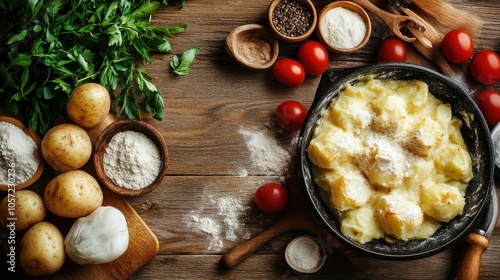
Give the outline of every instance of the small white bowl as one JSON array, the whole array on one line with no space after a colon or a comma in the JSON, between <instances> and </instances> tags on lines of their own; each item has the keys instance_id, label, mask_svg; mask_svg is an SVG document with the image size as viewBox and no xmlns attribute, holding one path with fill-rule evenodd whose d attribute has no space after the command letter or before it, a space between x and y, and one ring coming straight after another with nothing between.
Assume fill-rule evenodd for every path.
<instances>
[{"instance_id":1,"label":"small white bowl","mask_svg":"<svg viewBox=\"0 0 500 280\"><path fill-rule=\"evenodd\" d=\"M317 239L307 235L303 235L296 238L291 241L287 246L285 253L285 258L289 266L293 269L299 272L304 273L314 273L318 271L322 267L325 262L327 257L325 249L322 243L317 240ZM311 242L318 246L317 247L319 251L319 256L317 264L311 268L304 268L299 266L294 262L294 258L292 256L292 247L297 246L299 242L305 242ZM302 256L301 259L304 260L306 256Z\"/></svg>"}]
</instances>

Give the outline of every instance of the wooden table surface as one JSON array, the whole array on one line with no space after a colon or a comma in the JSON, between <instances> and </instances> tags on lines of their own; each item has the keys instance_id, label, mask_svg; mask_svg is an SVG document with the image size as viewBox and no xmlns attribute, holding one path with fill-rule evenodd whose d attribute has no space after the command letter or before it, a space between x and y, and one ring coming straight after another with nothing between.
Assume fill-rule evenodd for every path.
<instances>
[{"instance_id":1,"label":"wooden table surface","mask_svg":"<svg viewBox=\"0 0 500 280\"><path fill-rule=\"evenodd\" d=\"M202 1L191 1L180 11L173 7L163 9L153 16L153 23L159 25L185 23L188 27L186 31L172 39L173 53L179 53L190 47L200 47L200 52L188 76L179 78L170 73L167 66L169 55L153 55L153 62L148 68L165 99L165 120L152 122L165 135L170 155L169 171L161 187L147 195L129 200L159 239L160 247L158 255L135 275L134 279L379 279L445 279L456 261L460 245L428 258L410 261L391 261L359 256L354 264L339 253L333 252L319 272L307 275L298 273L289 268L283 255L286 244L300 233L286 233L269 241L233 270L220 270L219 263L222 255L234 246L267 228L278 219L279 215L262 214L253 203L253 193L262 183L286 180L295 172L294 166L278 172L263 171L253 164L251 157L253 151L247 147L245 134L259 131L270 132L291 155L293 161L297 134L282 132L273 119L274 110L282 102L289 99L298 100L309 108L320 79L308 76L302 85L292 89L281 86L274 79L270 69L262 71L246 69L238 64L225 53L225 38L232 29L243 24L255 23L266 25L266 16L269 0L245 1L241 0L225 1L206 0ZM484 21L481 36L475 39L476 50L489 48L500 52L500 4L496 1L475 1L455 0L450 2L456 7L479 15ZM330 53L330 67L337 68L360 66L374 62L374 54L381 39L388 34L386 27L372 15L374 26L369 44L359 52L349 55L337 55ZM500 279L500 223L498 223L489 247L482 257L481 279ZM223 199L236 199L242 206L235 217L228 218L239 222L233 229L227 221L228 213L220 212L219 202ZM199 230L201 226L193 221L193 217L212 219L222 230L218 238ZM280 57L293 57L299 45L280 42ZM313 1L318 11L330 1ZM224 231L231 231L235 236L227 238ZM500 84L494 85L499 90Z\"/></svg>"},{"instance_id":2,"label":"wooden table surface","mask_svg":"<svg viewBox=\"0 0 500 280\"><path fill-rule=\"evenodd\" d=\"M275 81L270 70L250 70L239 65L225 53L225 38L232 29L243 24L255 23L266 25L267 8L270 0L243 1L190 0L181 11L174 7L163 7L151 18L154 25L188 24L187 30L170 40L173 48L171 55L153 55L152 64L146 66L165 99L165 117L163 121L145 119L160 130L167 142L170 158L168 172L161 186L153 192L138 198L127 198L158 238L160 246L158 255L134 275L133 279L379 279L445 279L456 261L460 248L459 244L430 258L408 261L392 261L360 256L352 260L333 250L320 272L312 274L301 274L294 271L287 265L284 256L286 244L301 233L285 233L269 241L233 270L222 269L219 264L222 255L236 245L264 230L279 219L280 214L262 214L253 203L253 194L261 184L269 182L287 182L295 172L294 160L297 134L282 131L274 120L274 110L283 100L294 99L309 107L319 82L319 77L307 77L304 83L296 88L285 88ZM481 36L474 39L476 49L493 49L500 52L500 2L493 0L452 0L454 6L481 16L484 21ZM248 147L248 136L260 132L269 133L290 156L290 164L286 169L272 171L260 168L252 160L255 151ZM367 46L357 53L346 55L330 54L330 67L337 68L360 66L374 62L374 55L381 39L389 34L384 24L372 15L374 25L371 39ZM480 279L500 279L500 223L498 223L489 247L483 254ZM191 47L200 47L200 52L186 77L178 77L171 73L168 64L172 54L178 54ZM280 58L294 56L299 45L280 42ZM203 221L211 221L220 228L218 234L209 234L211 227L202 228ZM318 11L330 1L313 1ZM500 90L498 82L494 88ZM234 206L224 208L228 203Z\"/></svg>"},{"instance_id":3,"label":"wooden table surface","mask_svg":"<svg viewBox=\"0 0 500 280\"><path fill-rule=\"evenodd\" d=\"M134 279L379 279L445 279L456 261L460 246L456 246L432 257L411 261L391 261L359 256L354 264L339 253L333 252L319 272L307 275L298 273L289 268L283 255L286 244L300 233L286 233L269 241L232 271L220 269L219 262L223 254L239 243L269 227L281 216L262 214L253 203L253 193L263 183L285 181L295 172L293 165L297 135L281 131L273 118L276 107L285 100L294 99L309 107L320 79L308 76L302 85L292 89L281 86L274 79L270 69L262 71L246 69L235 62L225 52L225 38L232 29L243 24L255 23L266 25L266 16L269 0L245 1L241 0L225 1L206 0L202 1L189 1L181 11L173 7L163 8L153 16L153 24L166 25L185 23L188 27L186 31L172 39L173 53L179 53L190 47L199 47L200 51L187 77L178 77L171 74L167 66L170 55L156 55L148 69L162 92L165 103L165 120L152 122L164 135L169 149L170 157L169 171L160 188L147 195L129 200L159 239L160 247L158 255L135 275ZM253 151L247 147L245 132L254 133L260 131L271 133L292 157L290 168L276 172L259 169L251 160ZM475 39L476 49L494 49L500 52L500 4L496 1L477 1L451 0L455 7L480 15L484 22L481 36ZM381 39L388 34L386 27L372 15L374 26L369 44L359 52L349 55L337 55L330 53L330 67L337 68L360 66L374 62L374 54ZM498 223L489 247L482 257L481 279L500 279L500 223ZM201 230L195 219L212 219L221 229L220 237L215 237ZM221 211L219 202L223 199L236 201L242 205L237 214ZM280 42L280 57L293 57L299 45ZM330 1L313 1L318 11ZM233 229L227 219L238 222ZM235 234L227 238L227 232Z\"/></svg>"}]
</instances>

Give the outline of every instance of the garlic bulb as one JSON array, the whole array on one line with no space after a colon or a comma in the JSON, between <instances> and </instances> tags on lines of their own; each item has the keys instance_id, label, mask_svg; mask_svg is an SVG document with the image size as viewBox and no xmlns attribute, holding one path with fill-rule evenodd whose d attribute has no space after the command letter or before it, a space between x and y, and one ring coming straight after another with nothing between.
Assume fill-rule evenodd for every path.
<instances>
[{"instance_id":1,"label":"garlic bulb","mask_svg":"<svg viewBox=\"0 0 500 280\"><path fill-rule=\"evenodd\" d=\"M65 238L65 246L67 255L75 262L79 264L99 264L111 262L121 256L127 250L129 241L129 234L126 221L124 215L116 208L109 206L101 206L95 210L89 215L76 220Z\"/></svg>"}]
</instances>

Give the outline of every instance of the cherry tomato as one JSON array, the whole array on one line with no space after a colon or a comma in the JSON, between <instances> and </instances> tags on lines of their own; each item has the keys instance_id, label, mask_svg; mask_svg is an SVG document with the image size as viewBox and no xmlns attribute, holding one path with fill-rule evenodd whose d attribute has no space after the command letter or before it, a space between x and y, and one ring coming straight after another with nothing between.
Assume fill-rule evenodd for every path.
<instances>
[{"instance_id":1,"label":"cherry tomato","mask_svg":"<svg viewBox=\"0 0 500 280\"><path fill-rule=\"evenodd\" d=\"M441 50L445 58L449 61L453 63L464 63L472 56L474 48L473 41L469 34L464 31L459 29L456 29L449 32L444 36L441 47Z\"/></svg>"},{"instance_id":2,"label":"cherry tomato","mask_svg":"<svg viewBox=\"0 0 500 280\"><path fill-rule=\"evenodd\" d=\"M391 61L404 62L406 59L406 49L405 42L399 38L395 36L390 36L392 37L388 37L382 41L378 49L377 56L377 61Z\"/></svg>"},{"instance_id":3,"label":"cherry tomato","mask_svg":"<svg viewBox=\"0 0 500 280\"><path fill-rule=\"evenodd\" d=\"M302 127L308 111L301 103L292 100L288 100L279 105L275 112L275 116L278 123L281 127L287 131L292 132L299 131Z\"/></svg>"},{"instance_id":4,"label":"cherry tomato","mask_svg":"<svg viewBox=\"0 0 500 280\"><path fill-rule=\"evenodd\" d=\"M298 60L303 66L307 75L314 76L320 76L327 68L329 64L329 58L328 53L324 46L320 43L316 41L307 41L300 46L298 50Z\"/></svg>"},{"instance_id":5,"label":"cherry tomato","mask_svg":"<svg viewBox=\"0 0 500 280\"><path fill-rule=\"evenodd\" d=\"M275 183L268 183L259 187L255 193L254 200L258 208L262 211L266 213L275 213L283 211L287 207L288 203L288 192L285 187L279 184Z\"/></svg>"},{"instance_id":6,"label":"cherry tomato","mask_svg":"<svg viewBox=\"0 0 500 280\"><path fill-rule=\"evenodd\" d=\"M500 120L500 93L493 89L483 89L473 98L480 109L488 125L491 126L496 125Z\"/></svg>"},{"instance_id":7,"label":"cherry tomato","mask_svg":"<svg viewBox=\"0 0 500 280\"><path fill-rule=\"evenodd\" d=\"M500 79L500 57L495 51L489 50L481 50L474 55L471 61L469 66L472 77L478 82L485 85L489 85L493 84Z\"/></svg>"},{"instance_id":8,"label":"cherry tomato","mask_svg":"<svg viewBox=\"0 0 500 280\"><path fill-rule=\"evenodd\" d=\"M288 58L279 59L275 64L273 68L273 74L276 80L282 84L288 87L296 87L302 84L305 78L305 71L303 66L297 61L293 59Z\"/></svg>"}]
</instances>

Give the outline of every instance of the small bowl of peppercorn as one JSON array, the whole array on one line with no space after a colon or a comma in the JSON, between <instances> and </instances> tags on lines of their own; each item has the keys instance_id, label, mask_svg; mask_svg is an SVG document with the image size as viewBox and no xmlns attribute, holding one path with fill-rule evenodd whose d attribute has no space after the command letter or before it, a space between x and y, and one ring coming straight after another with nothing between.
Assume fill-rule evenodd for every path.
<instances>
[{"instance_id":1,"label":"small bowl of peppercorn","mask_svg":"<svg viewBox=\"0 0 500 280\"><path fill-rule=\"evenodd\" d=\"M313 33L315 29L317 21L317 15L315 7L311 0L274 0L269 4L268 15L268 23L273 34L282 41L291 43L303 41Z\"/></svg>"}]
</instances>

